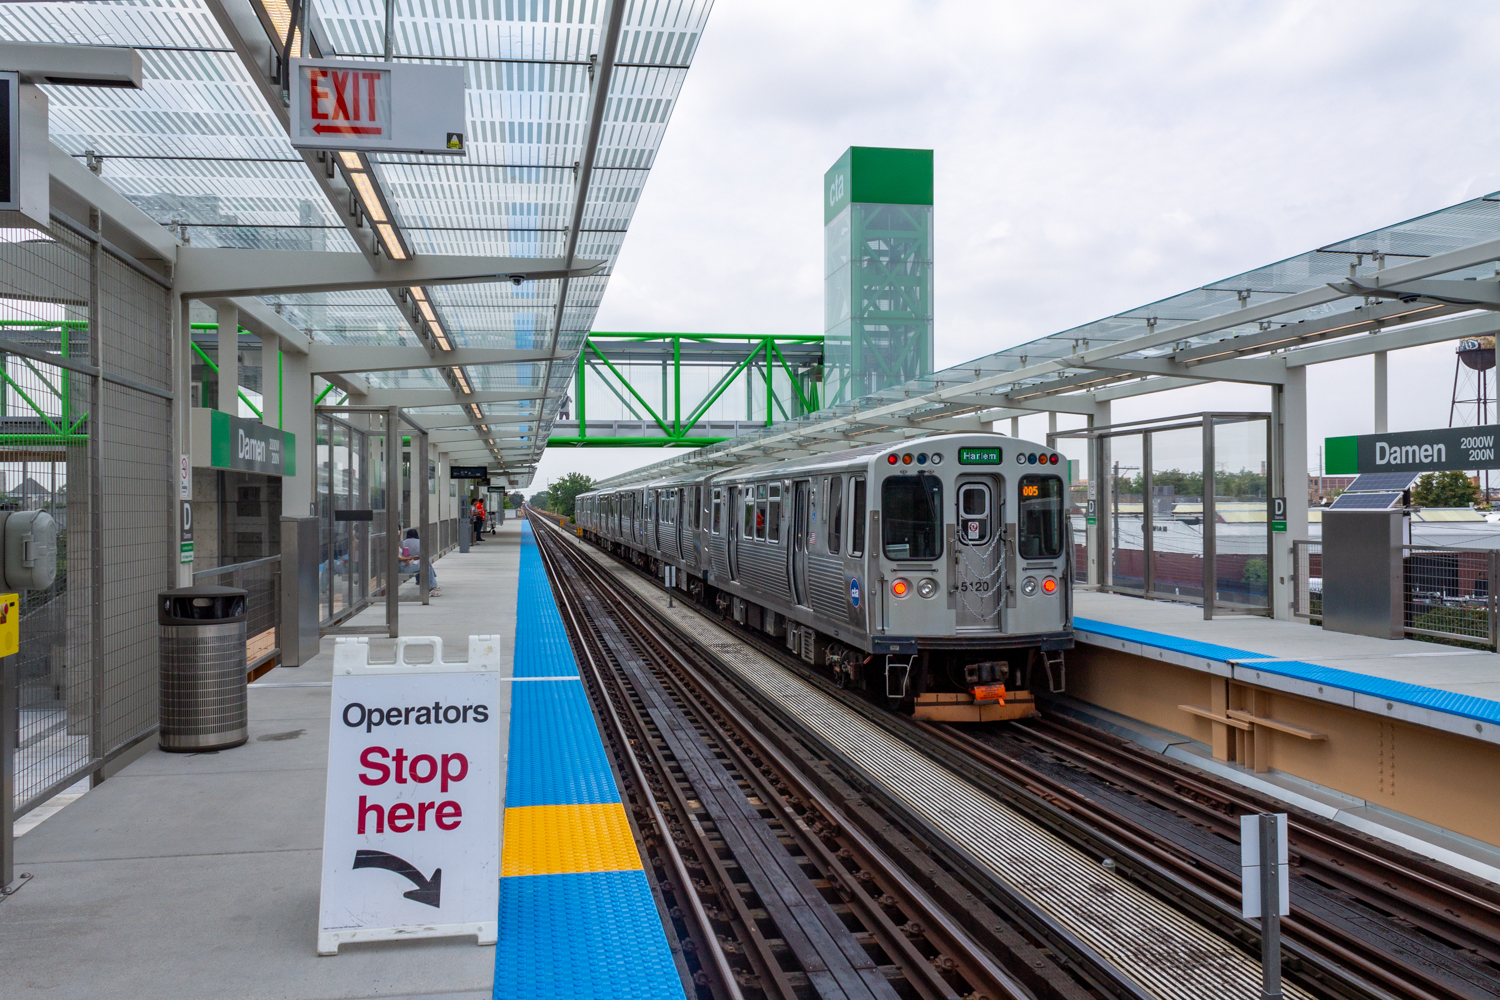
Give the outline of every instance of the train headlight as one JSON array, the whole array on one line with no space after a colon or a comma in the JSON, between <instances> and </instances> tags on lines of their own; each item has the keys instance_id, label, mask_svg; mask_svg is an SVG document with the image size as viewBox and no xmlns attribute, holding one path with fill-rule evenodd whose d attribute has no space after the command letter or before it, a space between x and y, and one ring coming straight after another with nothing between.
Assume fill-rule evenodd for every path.
<instances>
[{"instance_id":1,"label":"train headlight","mask_svg":"<svg viewBox=\"0 0 1500 1000\"><path fill-rule=\"evenodd\" d=\"M1054 593L1057 588L1057 582L1055 578L1051 577L1046 577L1042 583L1042 588L1045 593L1050 594Z\"/></svg>"},{"instance_id":2,"label":"train headlight","mask_svg":"<svg viewBox=\"0 0 1500 1000\"><path fill-rule=\"evenodd\" d=\"M921 597L930 599L936 595L939 589L938 580L931 578L924 578L917 583L917 592Z\"/></svg>"},{"instance_id":3,"label":"train headlight","mask_svg":"<svg viewBox=\"0 0 1500 1000\"><path fill-rule=\"evenodd\" d=\"M1021 585L1021 590L1024 595L1028 597L1035 595L1038 589L1038 582L1037 578L1028 576L1024 579Z\"/></svg>"},{"instance_id":4,"label":"train headlight","mask_svg":"<svg viewBox=\"0 0 1500 1000\"><path fill-rule=\"evenodd\" d=\"M911 589L911 585L909 581L903 578L896 578L891 585L891 591L892 595L898 598L903 598L909 595Z\"/></svg>"}]
</instances>

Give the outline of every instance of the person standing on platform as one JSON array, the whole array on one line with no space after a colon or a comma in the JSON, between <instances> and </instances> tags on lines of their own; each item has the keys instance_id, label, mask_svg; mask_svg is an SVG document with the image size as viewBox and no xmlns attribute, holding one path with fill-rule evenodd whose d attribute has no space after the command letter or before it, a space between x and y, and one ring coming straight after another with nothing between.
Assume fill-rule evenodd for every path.
<instances>
[{"instance_id":1,"label":"person standing on platform","mask_svg":"<svg viewBox=\"0 0 1500 1000\"><path fill-rule=\"evenodd\" d=\"M482 536L483 528L486 516L485 507L482 499L475 501L473 522L474 528L474 543L482 542Z\"/></svg>"}]
</instances>

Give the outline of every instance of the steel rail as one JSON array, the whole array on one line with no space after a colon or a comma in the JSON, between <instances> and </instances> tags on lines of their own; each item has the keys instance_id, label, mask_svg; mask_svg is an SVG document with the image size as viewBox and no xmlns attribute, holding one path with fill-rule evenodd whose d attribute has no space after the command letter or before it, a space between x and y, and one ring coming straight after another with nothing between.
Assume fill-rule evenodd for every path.
<instances>
[{"instance_id":1,"label":"steel rail","mask_svg":"<svg viewBox=\"0 0 1500 1000\"><path fill-rule=\"evenodd\" d=\"M699 897L686 864L671 834L671 829L637 757L628 752L623 755L629 763L631 774L658 833L658 842L667 856L675 877L703 941L725 995L732 1000L744 1000L738 981ZM608 720L622 748L630 748L632 741L622 719L608 698L599 698L600 710ZM601 653L586 642L575 643L601 693L605 690L604 673L600 666ZM562 609L575 635L582 638L586 633L573 597L563 588L556 589L562 600ZM553 560L544 547L538 546L545 564Z\"/></svg>"},{"instance_id":2,"label":"steel rail","mask_svg":"<svg viewBox=\"0 0 1500 1000\"><path fill-rule=\"evenodd\" d=\"M1035 795L1061 807L1066 813L1117 839L1118 843L1133 855L1132 865L1148 859L1202 888L1223 905L1218 924L1231 931L1241 896L1236 879L1198 867L1192 857L1152 839L1149 829L1133 829L1128 822L1120 822L1080 792L1032 768L996 753L994 749L966 734L931 725L931 735L996 771L1018 781ZM1315 957L1338 960L1373 981L1364 985L1365 992L1414 1000L1440 1000L1451 996L1451 985L1414 966L1402 965L1397 971L1378 961L1371 949L1341 934L1335 927L1307 913L1296 913L1282 918L1283 944L1309 971L1316 966ZM1421 987L1404 979L1404 975L1421 982ZM1313 950L1298 955L1300 945Z\"/></svg>"},{"instance_id":3,"label":"steel rail","mask_svg":"<svg viewBox=\"0 0 1500 1000\"><path fill-rule=\"evenodd\" d=\"M885 853L874 841L849 823L840 823L839 837L854 841L855 850L865 859L864 869L879 870L902 889L903 897L924 921L922 931L931 941L934 929L943 940L933 942L950 955L963 955L962 961L972 967L965 977L998 996L1025 997L1027 991L977 946L947 912L933 904L918 886L885 857ZM775 745L757 738L758 727L721 696L705 698L703 692L717 689L658 626L646 619L627 601L612 595L620 612L630 616L640 633L649 636L663 656L671 657L698 693L695 699L705 712L722 713L742 738L755 747L753 751L772 763L774 771L794 789L796 795L836 823L845 810L804 778L799 767ZM901 953L907 967L929 972L928 963L891 921L856 884L847 884L846 898L860 909L866 927L884 927L885 950ZM816 837L799 838L822 862L823 869L836 873L848 883L847 873L836 855ZM782 813L785 827L795 831L796 823L778 805L780 800L773 789L762 788L761 800ZM930 977L940 996L949 992L939 976ZM753 764L740 754L743 772L754 773ZM587 573L593 568L581 563Z\"/></svg>"},{"instance_id":4,"label":"steel rail","mask_svg":"<svg viewBox=\"0 0 1500 1000\"><path fill-rule=\"evenodd\" d=\"M1391 913L1434 936L1451 940L1455 949L1468 949L1494 962L1500 951L1500 925L1496 924L1497 906L1478 895L1485 887L1463 888L1418 870L1394 857L1382 857L1375 845L1360 844L1336 831L1320 829L1305 817L1289 816L1294 857L1308 877L1337 887L1378 910ZM1155 760L1131 756L1084 732L1045 720L1040 733L1035 725L1019 730L1059 755L1166 808L1191 813L1195 821L1230 838L1238 836L1237 819L1204 804L1200 798L1211 798L1242 812L1259 812L1276 807L1239 789L1221 786ZM1408 980L1418 980L1437 996L1450 995L1454 985L1411 962L1402 962L1375 944L1353 936L1305 909L1294 908L1293 915L1282 922L1284 931L1361 968L1398 995L1431 996ZM1033 781L1050 785L1054 793L1078 800L1079 807L1097 814L1100 808L1074 789L1046 777L970 735L949 730L938 735L995 766L1025 770ZM1231 874L1207 872L1182 848L1150 840L1146 848L1165 860L1175 854L1179 866L1193 871L1205 885L1235 905L1239 900L1239 885ZM1413 886L1436 896L1429 902L1414 896ZM1174 787L1167 790L1141 774L1168 780ZM1354 871L1340 856L1355 861Z\"/></svg>"},{"instance_id":5,"label":"steel rail","mask_svg":"<svg viewBox=\"0 0 1500 1000\"><path fill-rule=\"evenodd\" d=\"M1026 984L1056 995L1055 970L1064 968L1073 991L1080 982L1088 993L1145 1000L1146 995L1067 929L973 863L956 847L944 854L937 845L948 842L944 833L914 816L900 803L879 793L835 748L821 744L816 751L844 784L879 804L864 820L842 809L839 834L858 828L877 842L895 832L925 847L903 870L908 877L900 881L930 893L934 880L945 882L935 894L949 904L946 909L930 900L924 904L933 915L933 928L964 934L971 949L1024 956ZM622 597L633 614L648 623L646 627L683 660L699 662L689 669L720 693L731 687L734 693L721 701L749 733L761 737L779 724L803 743L823 744L818 735L774 704L735 682L727 665L658 614L656 609L616 581L608 583ZM604 574L596 562L569 546L574 564L586 572ZM750 705L774 723L756 726L739 713ZM964 911L991 908L996 916L988 920L974 920ZM1002 913L1003 919L1024 929L1024 936L1000 927ZM975 963L1003 972L1003 968L989 958ZM1040 941L1052 954L1031 948L1030 940ZM995 996L1016 995L997 985ZM934 855L948 863L945 869L934 863ZM1038 973L1034 967L1048 966L1048 973ZM1024 949L1017 950L1015 941L1024 939Z\"/></svg>"},{"instance_id":6,"label":"steel rail","mask_svg":"<svg viewBox=\"0 0 1500 1000\"><path fill-rule=\"evenodd\" d=\"M1338 828L1295 813L1288 820L1303 862L1312 861L1330 878L1356 882L1391 905L1401 907L1403 917L1418 922L1431 917L1436 932L1475 934L1476 940L1464 946L1489 951L1490 960L1500 962L1500 890L1476 883L1464 887L1415 867L1419 862L1405 861L1397 850L1363 840ZM1144 796L1160 796L1164 792L1154 779L1170 781L1176 789L1187 788L1195 794L1222 802L1226 810L1261 811L1273 804L1233 784L1215 782L1149 757L1134 755L1084 731L1081 727L1048 719L1026 729L1026 735L1093 768L1107 769L1113 778L1129 784ZM1225 811L1211 808L1191 795L1179 794L1171 798L1173 806L1194 809L1203 821L1230 835L1237 835L1236 820ZM1368 870L1352 872L1335 854L1354 859ZM1412 897L1416 888L1441 897L1430 903ZM1485 924L1476 930L1468 924ZM1392 878L1404 884L1392 885Z\"/></svg>"},{"instance_id":7,"label":"steel rail","mask_svg":"<svg viewBox=\"0 0 1500 1000\"><path fill-rule=\"evenodd\" d=\"M654 660L666 673L658 673L658 680L675 668L682 683L672 683L671 694L692 705L701 724L707 726L714 744L733 757L737 770L753 786L761 806L776 813L783 829L827 875L841 883L840 894L887 954L895 958L911 986L929 1000L953 1000L955 993L943 976L943 968L933 965L915 946L909 935L896 925L842 862L843 851L836 854L787 806L776 786L777 779L792 787L797 795L838 826L840 840L854 840L852 855L862 855L868 863L862 867L889 877L895 867L883 859L882 852L865 838L851 837L847 823L841 823L842 810L809 786L798 774L798 767L773 747L753 738L757 728L716 698L704 696L708 689L692 665L614 590L615 585L574 554L556 550L549 541L544 548L554 569L558 555L566 557L578 573L553 577L586 585L608 604L610 613L645 647L646 661ZM902 889L903 907L929 923L908 924L906 929L917 932L950 956L960 956L955 962L966 980L994 998L1027 998L1031 995L985 955L977 952L948 914L924 902L923 896L909 880L898 876L887 878ZM776 777L768 779L761 774L768 762ZM717 714L728 718L728 728L714 718ZM737 745L742 742L752 745L749 753ZM571 605L574 596L564 594ZM750 754L760 757L759 766Z\"/></svg>"}]
</instances>

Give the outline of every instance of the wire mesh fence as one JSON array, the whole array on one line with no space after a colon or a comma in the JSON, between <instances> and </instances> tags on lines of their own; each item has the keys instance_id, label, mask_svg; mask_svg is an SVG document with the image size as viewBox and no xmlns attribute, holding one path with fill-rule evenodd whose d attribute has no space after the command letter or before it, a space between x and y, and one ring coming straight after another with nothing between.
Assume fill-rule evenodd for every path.
<instances>
[{"instance_id":1,"label":"wire mesh fence","mask_svg":"<svg viewBox=\"0 0 1500 1000\"><path fill-rule=\"evenodd\" d=\"M14 778L14 805L22 813L155 731L157 643L154 594L171 583L172 503L170 318L168 290L67 225L54 224L48 231L0 229L0 510L47 510L58 523L57 577L51 587L22 594L20 650L16 660L19 736Z\"/></svg>"},{"instance_id":2,"label":"wire mesh fence","mask_svg":"<svg viewBox=\"0 0 1500 1000\"><path fill-rule=\"evenodd\" d=\"M1293 608L1295 616L1303 618L1321 618L1323 585L1322 578L1322 547L1320 542L1298 540L1293 543L1294 576L1293 581Z\"/></svg>"},{"instance_id":3,"label":"wire mesh fence","mask_svg":"<svg viewBox=\"0 0 1500 1000\"><path fill-rule=\"evenodd\" d=\"M1500 623L1497 605L1496 581L1500 574L1500 550L1407 545L1403 547L1403 631L1409 636L1419 636L1443 641L1496 648ZM1293 544L1294 574L1293 608L1296 616L1321 623L1324 592L1321 542L1299 540Z\"/></svg>"},{"instance_id":4,"label":"wire mesh fence","mask_svg":"<svg viewBox=\"0 0 1500 1000\"><path fill-rule=\"evenodd\" d=\"M1404 582L1404 629L1409 634L1494 646L1496 621L1494 581L1500 553L1490 550L1409 546L1403 546Z\"/></svg>"}]
</instances>

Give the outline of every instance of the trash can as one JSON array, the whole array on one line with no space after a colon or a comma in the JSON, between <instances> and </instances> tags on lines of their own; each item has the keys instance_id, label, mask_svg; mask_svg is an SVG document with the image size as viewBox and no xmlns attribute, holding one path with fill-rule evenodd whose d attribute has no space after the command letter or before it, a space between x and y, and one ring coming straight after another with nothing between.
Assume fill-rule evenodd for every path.
<instances>
[{"instance_id":1,"label":"trash can","mask_svg":"<svg viewBox=\"0 0 1500 1000\"><path fill-rule=\"evenodd\" d=\"M246 635L248 592L242 589L213 586L196 586L165 591L158 596L158 617L160 628L160 711L159 746L168 752L194 752L232 748L248 740Z\"/></svg>"}]
</instances>

